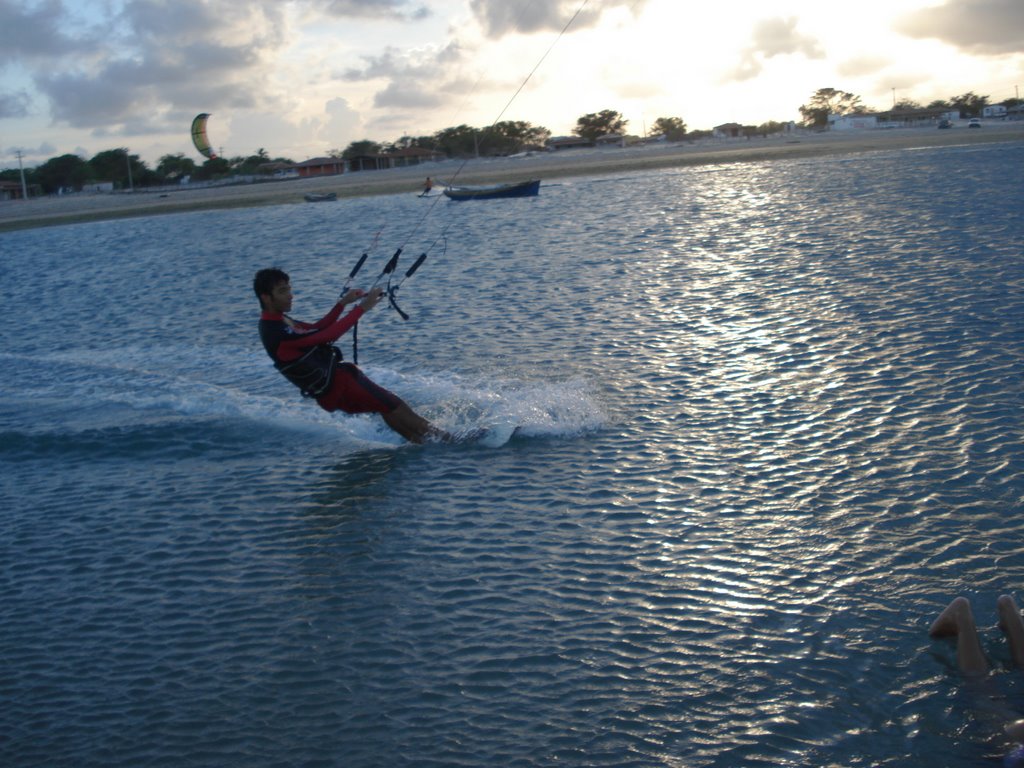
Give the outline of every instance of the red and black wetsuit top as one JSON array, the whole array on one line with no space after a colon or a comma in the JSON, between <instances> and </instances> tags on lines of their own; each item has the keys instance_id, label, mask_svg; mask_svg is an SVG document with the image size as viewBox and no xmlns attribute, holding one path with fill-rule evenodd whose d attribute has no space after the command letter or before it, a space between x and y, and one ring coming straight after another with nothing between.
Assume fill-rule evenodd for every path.
<instances>
[{"instance_id":1,"label":"red and black wetsuit top","mask_svg":"<svg viewBox=\"0 0 1024 768\"><path fill-rule=\"evenodd\" d=\"M259 323L259 333L265 348L278 370L301 389L304 395L318 398L329 389L338 363L342 358L340 350L331 344L347 331L352 328L363 314L363 309L357 306L344 316L340 317L344 307L339 301L325 316L315 323L306 323L287 318L281 313L262 312Z\"/></svg>"},{"instance_id":2,"label":"red and black wetsuit top","mask_svg":"<svg viewBox=\"0 0 1024 768\"><path fill-rule=\"evenodd\" d=\"M358 305L342 318L343 305L339 303L324 318L312 324L296 321L277 313L262 313L259 324L260 336L269 355L280 372L300 389L304 395L316 398L317 403L327 411L342 410L350 414L365 413L389 414L403 402L393 393L373 382L353 364L342 362L341 351L331 343L354 326L364 312Z\"/></svg>"}]
</instances>

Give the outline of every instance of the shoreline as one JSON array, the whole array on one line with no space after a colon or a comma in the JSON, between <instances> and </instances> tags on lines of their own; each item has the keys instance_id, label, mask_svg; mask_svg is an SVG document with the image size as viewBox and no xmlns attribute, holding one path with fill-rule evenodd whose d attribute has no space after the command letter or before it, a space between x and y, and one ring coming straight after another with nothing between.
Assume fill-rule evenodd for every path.
<instances>
[{"instance_id":1,"label":"shoreline","mask_svg":"<svg viewBox=\"0 0 1024 768\"><path fill-rule=\"evenodd\" d=\"M793 134L766 138L706 139L694 143L654 144L625 148L612 147L537 153L526 157L438 161L409 167L302 179L281 180L195 189L164 187L148 191L51 196L26 200L0 201L0 232L113 219L196 211L304 203L305 194L334 192L339 199L401 193L418 193L426 176L447 180L457 173L457 184L483 184L635 172L678 167L753 162L893 150L1023 141L1024 122L987 123L981 130L920 128Z\"/></svg>"}]
</instances>

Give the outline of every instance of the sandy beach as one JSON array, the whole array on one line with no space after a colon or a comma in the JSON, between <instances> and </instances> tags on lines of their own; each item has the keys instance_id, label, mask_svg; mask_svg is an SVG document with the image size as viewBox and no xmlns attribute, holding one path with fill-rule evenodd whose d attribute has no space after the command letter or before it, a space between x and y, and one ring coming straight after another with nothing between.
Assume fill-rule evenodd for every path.
<instances>
[{"instance_id":1,"label":"sandy beach","mask_svg":"<svg viewBox=\"0 0 1024 768\"><path fill-rule=\"evenodd\" d=\"M468 185L516 181L537 178L547 181L555 178L637 172L652 169L698 165L750 162L778 159L903 149L1024 140L1024 122L990 122L980 129L967 130L965 121L949 131L926 128L791 134L777 137L746 139L705 139L691 143L665 144L660 143L624 148L615 147L539 153L517 158L451 160L383 171L367 171L341 175L202 188L172 187L103 194L79 194L0 202L0 231L136 216L146 216L195 210L305 203L305 194L333 192L340 198L419 191L426 176Z\"/></svg>"}]
</instances>

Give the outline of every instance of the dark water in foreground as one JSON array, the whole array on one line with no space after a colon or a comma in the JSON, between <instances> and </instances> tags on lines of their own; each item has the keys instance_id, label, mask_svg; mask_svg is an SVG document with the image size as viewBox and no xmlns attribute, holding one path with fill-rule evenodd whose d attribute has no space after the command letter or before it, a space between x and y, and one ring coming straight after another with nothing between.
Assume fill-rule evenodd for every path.
<instances>
[{"instance_id":1,"label":"dark water in foreground","mask_svg":"<svg viewBox=\"0 0 1024 768\"><path fill-rule=\"evenodd\" d=\"M1024 575L1024 360L1024 145L1017 143L705 168L546 184L537 199L456 204L407 196L88 224L0 235L9 316L0 341L0 766L762 766L997 765L1009 747L999 731L1009 709L1024 713L1024 673L1013 671L995 622L995 597L1020 589ZM447 228L447 240L401 291L408 324L380 306L360 326L360 358L369 373L448 428L507 421L526 427L508 446L403 447L373 419L330 416L301 401L270 367L255 337L254 269L275 262L292 272L298 316L314 317L329 306L346 272L382 226L381 244L364 270L371 277L407 237L409 259ZM926 626L954 594L970 596L998 670L984 686L967 687L953 668L952 645L928 641Z\"/></svg>"}]
</instances>

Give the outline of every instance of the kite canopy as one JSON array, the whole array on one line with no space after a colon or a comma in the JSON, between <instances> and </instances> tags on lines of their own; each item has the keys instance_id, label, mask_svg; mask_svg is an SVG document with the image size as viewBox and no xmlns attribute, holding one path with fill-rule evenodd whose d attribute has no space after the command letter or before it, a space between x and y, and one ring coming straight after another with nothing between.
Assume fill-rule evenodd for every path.
<instances>
[{"instance_id":1,"label":"kite canopy","mask_svg":"<svg viewBox=\"0 0 1024 768\"><path fill-rule=\"evenodd\" d=\"M213 150L206 134L206 125L207 121L210 116L208 113L201 113L194 118L191 128L192 140L197 150L203 155L209 159L215 159L217 156Z\"/></svg>"}]
</instances>

